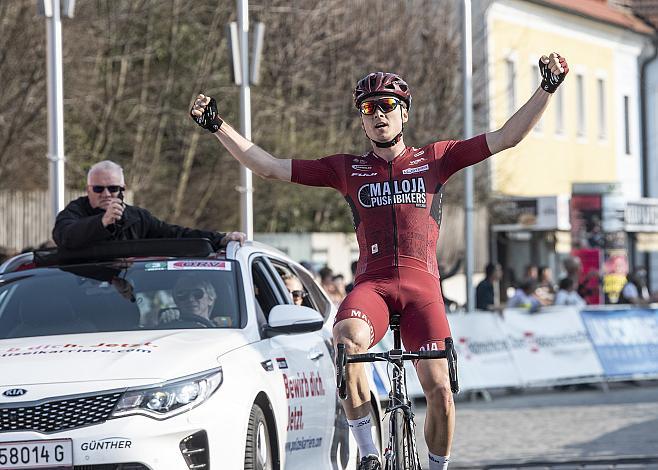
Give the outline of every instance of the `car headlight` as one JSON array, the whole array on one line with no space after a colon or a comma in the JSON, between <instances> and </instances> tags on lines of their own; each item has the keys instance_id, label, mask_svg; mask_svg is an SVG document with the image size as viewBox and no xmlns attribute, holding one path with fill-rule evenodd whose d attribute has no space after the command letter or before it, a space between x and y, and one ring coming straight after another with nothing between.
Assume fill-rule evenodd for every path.
<instances>
[{"instance_id":1,"label":"car headlight","mask_svg":"<svg viewBox=\"0 0 658 470\"><path fill-rule=\"evenodd\" d=\"M144 387L127 390L122 396L110 417L118 417L135 414L140 414L159 419L165 419L189 410L199 405L214 393L221 385L223 381L223 372L221 367L196 375L174 380L155 387Z\"/></svg>"}]
</instances>

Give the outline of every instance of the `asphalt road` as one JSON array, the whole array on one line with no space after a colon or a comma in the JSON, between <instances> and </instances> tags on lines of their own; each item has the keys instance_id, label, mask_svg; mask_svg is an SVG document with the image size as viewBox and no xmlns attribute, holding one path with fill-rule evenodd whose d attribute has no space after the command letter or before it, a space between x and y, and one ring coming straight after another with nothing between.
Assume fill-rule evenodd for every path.
<instances>
[{"instance_id":1,"label":"asphalt road","mask_svg":"<svg viewBox=\"0 0 658 470\"><path fill-rule=\"evenodd\" d=\"M607 392L600 390L538 390L515 394L495 394L492 401L470 401L468 393L459 397L457 403L457 424L452 452L450 468L518 468L601 469L605 468L632 469L658 469L658 382L643 382L640 386L625 384L613 384ZM419 451L423 468L428 468L427 453L422 431L425 415L424 403L416 404Z\"/></svg>"}]
</instances>

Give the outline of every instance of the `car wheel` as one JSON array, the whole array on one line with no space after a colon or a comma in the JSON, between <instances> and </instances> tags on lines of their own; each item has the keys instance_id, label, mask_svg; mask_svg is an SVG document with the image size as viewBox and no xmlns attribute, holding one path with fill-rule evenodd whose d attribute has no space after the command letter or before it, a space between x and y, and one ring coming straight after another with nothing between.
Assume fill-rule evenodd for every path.
<instances>
[{"instance_id":1,"label":"car wheel","mask_svg":"<svg viewBox=\"0 0 658 470\"><path fill-rule=\"evenodd\" d=\"M258 404L254 404L250 414L247 433L244 466L244 470L273 470L272 451L270 437L268 426L265 416L261 408Z\"/></svg>"}]
</instances>

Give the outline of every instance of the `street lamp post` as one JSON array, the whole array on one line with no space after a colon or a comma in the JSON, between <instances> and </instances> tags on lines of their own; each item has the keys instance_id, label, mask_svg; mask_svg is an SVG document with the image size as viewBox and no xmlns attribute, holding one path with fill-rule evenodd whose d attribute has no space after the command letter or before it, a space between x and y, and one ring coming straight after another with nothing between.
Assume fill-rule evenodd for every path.
<instances>
[{"instance_id":1,"label":"street lamp post","mask_svg":"<svg viewBox=\"0 0 658 470\"><path fill-rule=\"evenodd\" d=\"M62 38L60 8L60 0L43 0L42 8L46 17L47 27L47 47L48 51L47 64L48 92L48 152L47 157L49 161L49 182L52 220L53 224L58 213L64 208L65 202L64 197L65 179L64 134L63 98L62 49Z\"/></svg>"},{"instance_id":2,"label":"street lamp post","mask_svg":"<svg viewBox=\"0 0 658 470\"><path fill-rule=\"evenodd\" d=\"M463 111L464 139L472 137L473 133L472 88L472 34L471 11L471 0L463 0L462 50L463 96ZM475 294L473 283L474 261L474 236L473 232L474 204L473 190L474 182L473 168L469 166L465 170L465 230L466 256L465 263L467 312L474 312L475 304L474 300Z\"/></svg>"},{"instance_id":3,"label":"street lamp post","mask_svg":"<svg viewBox=\"0 0 658 470\"><path fill-rule=\"evenodd\" d=\"M251 101L249 73L249 58L248 39L249 31L248 8L248 0L237 0L238 33L239 39L239 51L241 74L242 79L240 85L240 127L242 135L247 139L251 141ZM248 239L253 239L253 193L252 172L242 164L241 169L241 183L240 187L241 197L240 201L241 211L241 230L247 235Z\"/></svg>"},{"instance_id":4,"label":"street lamp post","mask_svg":"<svg viewBox=\"0 0 658 470\"><path fill-rule=\"evenodd\" d=\"M260 23L255 23L254 46L251 68L249 62L249 52L248 41L249 33L248 0L237 0L237 22L229 23L228 37L234 83L240 87L240 129L243 136L251 141L251 104L250 85L257 85L260 77L260 66L264 34L264 25ZM241 229L249 239L253 239L253 192L252 173L246 166L241 166L241 183L238 189L240 193L241 219Z\"/></svg>"}]
</instances>

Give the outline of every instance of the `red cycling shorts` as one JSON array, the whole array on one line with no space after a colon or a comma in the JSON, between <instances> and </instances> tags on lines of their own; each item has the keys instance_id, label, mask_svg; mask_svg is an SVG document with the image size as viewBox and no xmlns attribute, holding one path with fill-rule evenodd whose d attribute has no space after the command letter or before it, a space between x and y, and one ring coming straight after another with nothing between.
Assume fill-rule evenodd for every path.
<instances>
[{"instance_id":1,"label":"red cycling shorts","mask_svg":"<svg viewBox=\"0 0 658 470\"><path fill-rule=\"evenodd\" d=\"M397 267L359 275L359 281L341 304L334 324L346 319L353 318L360 319L367 323L370 329L370 348L378 343L385 335L389 326L389 312L400 313L400 326L401 338L405 349L411 351L444 349L444 339L451 334L445 311L439 280L430 273L409 267Z\"/></svg>"}]
</instances>

